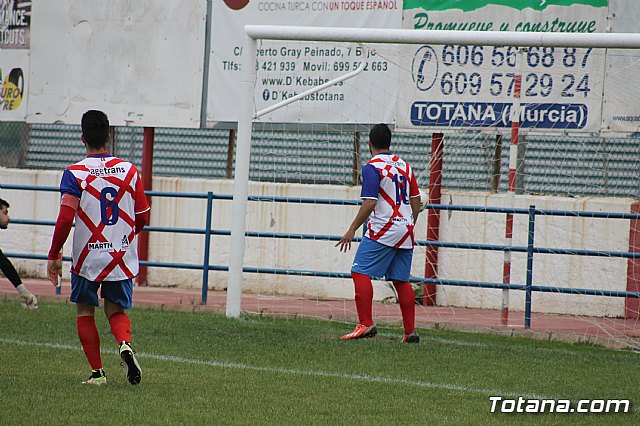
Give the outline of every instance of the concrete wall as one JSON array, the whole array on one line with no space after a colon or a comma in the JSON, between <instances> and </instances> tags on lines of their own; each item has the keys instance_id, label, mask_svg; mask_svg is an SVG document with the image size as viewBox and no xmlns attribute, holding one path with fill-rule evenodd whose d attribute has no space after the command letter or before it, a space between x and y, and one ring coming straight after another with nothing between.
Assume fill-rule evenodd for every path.
<instances>
[{"instance_id":1,"label":"concrete wall","mask_svg":"<svg viewBox=\"0 0 640 426\"><path fill-rule=\"evenodd\" d=\"M533 285L626 291L627 260L620 258L538 254L534 256ZM598 250L625 252L629 250L629 221L620 219L598 219L551 216L536 216L535 246L546 248ZM473 243L504 244L505 221L503 214L489 213L443 212L440 235L442 241ZM502 282L502 269L504 254L500 252L441 249L439 255L439 278L495 282ZM622 316L624 312L624 298L573 295L533 292L533 311L538 312L601 316ZM526 208L534 204L537 209L627 213L633 200L608 198L572 198L529 196L515 196L513 207ZM464 288L448 286L438 288L437 304L484 308L500 308L502 290ZM508 195L492 195L473 193L446 193L443 197L443 203L480 206L511 207ZM512 284L526 284L526 253L512 253L511 280ZM526 215L514 215L513 246L527 246L528 220ZM524 310L524 291L510 291L510 306L517 310Z\"/></svg>"},{"instance_id":2,"label":"concrete wall","mask_svg":"<svg viewBox=\"0 0 640 426\"><path fill-rule=\"evenodd\" d=\"M357 206L305 205L250 201L247 220L249 231L341 235L353 219ZM339 272L349 272L356 245L346 254L339 252L332 242L247 238L245 266ZM596 250L629 251L629 221L617 219L589 219L554 217L538 217L536 223L536 246L548 248L571 248ZM626 290L626 259L554 255L535 255L533 284L566 287ZM334 298L354 298L351 280L309 277L245 274L244 291L268 294L285 294L317 299ZM504 214L442 211L441 241L471 243L504 244ZM439 277L447 279L502 282L503 252L440 249ZM535 293L533 297L533 311L602 316L621 316L624 312L624 299L620 298ZM155 226L203 229L205 221L206 200L153 197L151 223ZM167 233L150 233L150 260L181 263L202 263L204 236ZM11 203L10 216L22 219L56 220L59 201L58 193L6 190L0 189L0 196ZM557 197L515 196L514 207L527 208L531 203L540 209L628 212L632 199L561 198ZM358 199L359 187L265 183L251 183L249 193L255 195L342 199ZM53 227L14 225L0 233L0 247L6 252L47 254ZM500 307L501 290L442 286L438 288L437 304L496 309ZM228 180L185 179L159 177L153 181L154 191L171 192L231 194L233 182ZM149 268L148 285L201 288L202 272L181 269ZM0 168L0 183L57 187L62 172ZM475 193L444 192L443 203L460 205L497 206L510 207L512 202L507 195ZM212 227L217 230L230 230L232 201L214 200ZM217 265L229 265L229 237L213 236L209 263ZM16 266L23 275L45 277L45 262L15 259ZM514 253L512 259L512 284L525 284L526 255ZM515 215L513 245L524 246L527 240L527 216ZM414 254L412 275L423 276L425 264L425 249L417 248ZM210 272L209 289L226 289L226 272ZM510 291L511 309L522 310L524 306L523 291ZM393 294L385 282L375 282L375 295L378 300ZM416 239L426 240L426 214L422 214L417 224ZM70 237L65 247L65 255L70 253Z\"/></svg>"}]
</instances>

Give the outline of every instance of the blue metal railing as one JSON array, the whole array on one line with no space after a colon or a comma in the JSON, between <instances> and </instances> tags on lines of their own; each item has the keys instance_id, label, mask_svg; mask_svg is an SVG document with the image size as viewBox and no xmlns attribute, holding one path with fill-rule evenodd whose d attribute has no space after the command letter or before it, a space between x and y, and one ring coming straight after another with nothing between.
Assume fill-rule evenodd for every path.
<instances>
[{"instance_id":1,"label":"blue metal railing","mask_svg":"<svg viewBox=\"0 0 640 426\"><path fill-rule=\"evenodd\" d=\"M487 213L509 213L529 216L527 246L500 245L416 240L416 245L459 249L521 252L527 255L525 284L515 284L413 277L409 282L443 285L482 288L520 290L525 292L525 328L530 328L531 320L532 292L540 292L617 297L640 298L640 292L618 291L533 285L533 276L534 254L550 254L640 259L640 252L629 252L535 247L535 216L556 216L640 220L640 214L550 210L537 210L533 205L526 209L518 208L491 207L429 204L426 209ZM140 264L144 266L197 270L202 270L202 303L207 304L208 280L209 271L228 271L228 265L210 265L210 245L212 236L228 236L232 233L228 230L212 230L211 225L214 200L232 200L233 196L209 193L189 193L146 191L147 196L198 199L207 200L205 225L203 229L195 228L178 228L146 226L145 231L204 235L203 264L160 262L141 260ZM274 268L243 267L243 272L253 273L351 279L351 273ZM303 204L348 205L352 206L361 204L360 200L342 200L288 197L248 196L249 201L260 202L264 201ZM343 237L332 235L246 231L245 236L255 238L280 238L323 241L338 241ZM60 188L23 185L0 185L1 189L57 192ZM24 219L13 219L12 223L30 225L54 226L56 222ZM5 253L8 257L28 259L46 259L47 255ZM64 256L63 261L71 261L70 256ZM362 239L357 237L353 240L357 242Z\"/></svg>"}]
</instances>

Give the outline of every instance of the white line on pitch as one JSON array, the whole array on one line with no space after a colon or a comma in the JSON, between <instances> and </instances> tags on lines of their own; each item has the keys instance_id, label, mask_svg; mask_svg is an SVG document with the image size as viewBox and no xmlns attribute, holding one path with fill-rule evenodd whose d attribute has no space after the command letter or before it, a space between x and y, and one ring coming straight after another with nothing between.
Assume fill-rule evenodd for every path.
<instances>
[{"instance_id":1,"label":"white line on pitch","mask_svg":"<svg viewBox=\"0 0 640 426\"><path fill-rule=\"evenodd\" d=\"M528 346L516 343L500 344L502 343L492 343L476 342L464 340L460 340L427 335L422 337L425 342L432 342L447 345L485 349L491 350L508 348L512 350L523 350L529 353L532 351L531 346ZM585 352L581 347L572 348L559 348L538 347L534 348L536 353L551 353L565 355L574 355ZM390 333L380 332L379 331L378 336L395 338L398 335ZM602 351L611 351L622 352L624 350L602 347ZM637 352L635 349L629 349L628 353Z\"/></svg>"},{"instance_id":2,"label":"white line on pitch","mask_svg":"<svg viewBox=\"0 0 640 426\"><path fill-rule=\"evenodd\" d=\"M136 356L160 361L221 368L255 371L270 373L305 376L310 376L360 381L374 383L382 383L412 386L422 388L451 390L491 396L496 395L514 398L520 397L531 399L558 399L560 398L528 393L521 393L483 388L478 388L462 385L446 383L436 383L389 377L313 370L305 370L276 367L267 367L231 362L200 360L168 355L162 355L150 353L138 352ZM10 344L68 350L81 351L81 347L54 343L31 342L7 338L0 338L0 342ZM113 350L103 350L103 353L114 354Z\"/></svg>"}]
</instances>

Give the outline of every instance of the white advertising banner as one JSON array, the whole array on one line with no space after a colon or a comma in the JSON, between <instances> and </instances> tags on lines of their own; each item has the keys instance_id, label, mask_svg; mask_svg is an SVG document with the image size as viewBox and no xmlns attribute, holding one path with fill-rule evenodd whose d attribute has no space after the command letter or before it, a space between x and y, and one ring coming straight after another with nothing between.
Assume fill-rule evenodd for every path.
<instances>
[{"instance_id":1,"label":"white advertising banner","mask_svg":"<svg viewBox=\"0 0 640 426\"><path fill-rule=\"evenodd\" d=\"M640 132L640 50L629 50L609 49L607 52L604 91L604 101L602 113L602 129L614 132ZM640 1L612 0L609 5L609 9L611 32L618 33L635 33L640 31Z\"/></svg>"},{"instance_id":2,"label":"white advertising banner","mask_svg":"<svg viewBox=\"0 0 640 426\"><path fill-rule=\"evenodd\" d=\"M34 2L30 70L30 93L27 121L34 123L60 123L78 124L83 113L89 109L105 110L113 125L161 127L200 127L206 14L206 2L198 0L137 0L88 1L84 0L58 0Z\"/></svg>"},{"instance_id":3,"label":"white advertising banner","mask_svg":"<svg viewBox=\"0 0 640 426\"><path fill-rule=\"evenodd\" d=\"M28 79L29 69L29 58L31 15L31 2L19 2L11 0L0 0L0 121L25 121L27 113L27 99L29 91Z\"/></svg>"},{"instance_id":4,"label":"white advertising banner","mask_svg":"<svg viewBox=\"0 0 640 426\"><path fill-rule=\"evenodd\" d=\"M412 74L400 79L397 113L397 126L404 129L433 128L510 128L512 121L512 109L515 99L517 75L521 75L521 92L519 122L520 128L530 129L592 132L601 130L602 105L605 76L605 54L603 49L552 48L531 48L519 50L515 47L488 46L435 45L431 46L412 46L405 58L405 68ZM596 33L608 31L608 0L404 0L403 27L418 30L512 31Z\"/></svg>"},{"instance_id":5,"label":"white advertising banner","mask_svg":"<svg viewBox=\"0 0 640 426\"><path fill-rule=\"evenodd\" d=\"M356 46L303 42L292 43L264 41L259 43L257 54L257 77L254 101L258 111L353 70L365 59L369 62L362 75L295 102L296 107L276 111L267 115L264 120L281 123L368 123L393 120L398 72L387 60ZM267 1L225 0L213 2L212 37L207 108L207 122L237 122L239 117L239 91L242 72L242 52L245 39L244 25L251 24L333 27L401 28L402 0L366 1ZM371 90L377 87L388 97L371 102Z\"/></svg>"}]
</instances>

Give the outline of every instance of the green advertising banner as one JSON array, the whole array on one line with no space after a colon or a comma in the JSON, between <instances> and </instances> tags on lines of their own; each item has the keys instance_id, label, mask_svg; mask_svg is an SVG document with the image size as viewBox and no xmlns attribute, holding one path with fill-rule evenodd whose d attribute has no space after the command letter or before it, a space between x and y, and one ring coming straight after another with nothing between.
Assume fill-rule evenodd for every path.
<instances>
[{"instance_id":1,"label":"green advertising banner","mask_svg":"<svg viewBox=\"0 0 640 426\"><path fill-rule=\"evenodd\" d=\"M459 9L466 12L473 11L491 5L504 6L519 10L527 9L538 10L542 10L551 6L564 6L583 5L597 7L604 7L608 6L608 0L492 0L405 0L403 9L409 9L422 8L426 10L437 11L455 9Z\"/></svg>"}]
</instances>

